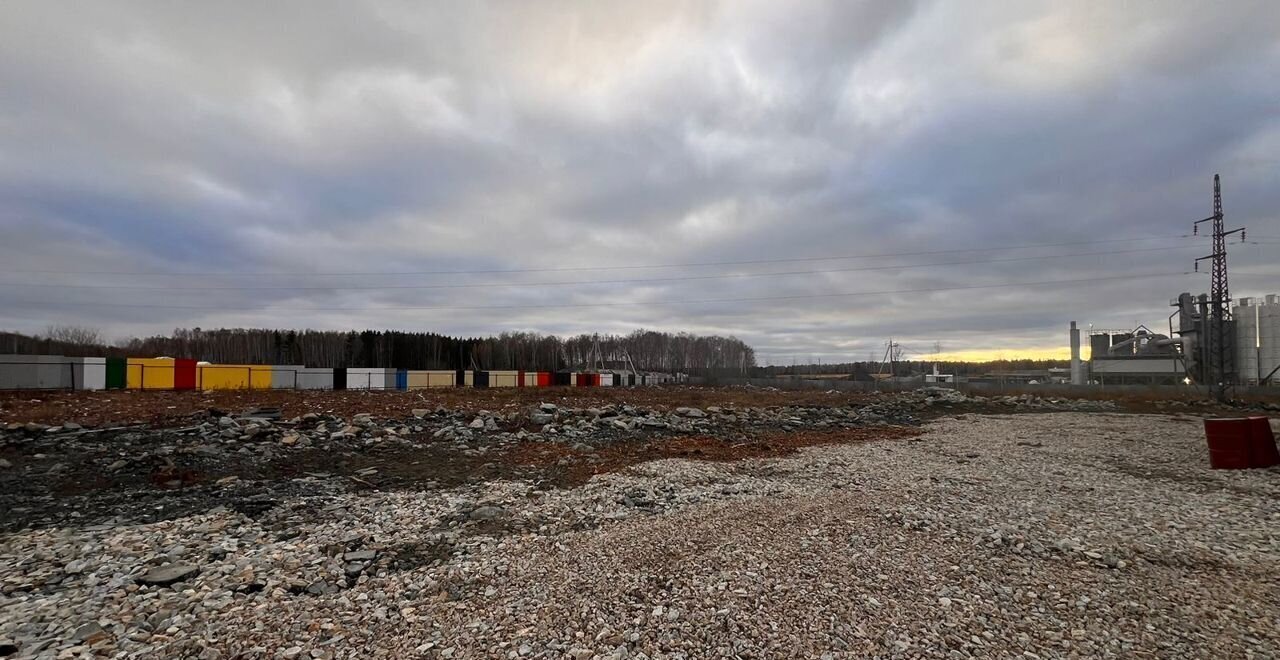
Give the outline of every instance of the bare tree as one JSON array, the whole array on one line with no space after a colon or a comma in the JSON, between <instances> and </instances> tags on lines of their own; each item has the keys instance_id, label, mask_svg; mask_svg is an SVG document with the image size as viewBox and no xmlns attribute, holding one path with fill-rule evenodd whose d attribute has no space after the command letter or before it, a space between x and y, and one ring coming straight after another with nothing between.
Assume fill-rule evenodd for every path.
<instances>
[{"instance_id":1,"label":"bare tree","mask_svg":"<svg viewBox=\"0 0 1280 660\"><path fill-rule=\"evenodd\" d=\"M77 346L98 346L102 344L102 336L99 330L85 326L51 325L45 329L44 338L57 342Z\"/></svg>"}]
</instances>

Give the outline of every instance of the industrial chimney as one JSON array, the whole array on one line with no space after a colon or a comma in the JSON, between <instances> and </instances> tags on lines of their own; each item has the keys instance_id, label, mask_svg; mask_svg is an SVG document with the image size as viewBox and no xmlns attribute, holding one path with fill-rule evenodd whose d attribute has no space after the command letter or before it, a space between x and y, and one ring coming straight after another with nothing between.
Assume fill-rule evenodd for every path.
<instances>
[{"instance_id":1,"label":"industrial chimney","mask_svg":"<svg viewBox=\"0 0 1280 660\"><path fill-rule=\"evenodd\" d=\"M1071 359L1070 370L1071 384L1076 385L1081 385L1085 384L1080 356L1080 332L1075 321L1070 322L1070 339Z\"/></svg>"}]
</instances>

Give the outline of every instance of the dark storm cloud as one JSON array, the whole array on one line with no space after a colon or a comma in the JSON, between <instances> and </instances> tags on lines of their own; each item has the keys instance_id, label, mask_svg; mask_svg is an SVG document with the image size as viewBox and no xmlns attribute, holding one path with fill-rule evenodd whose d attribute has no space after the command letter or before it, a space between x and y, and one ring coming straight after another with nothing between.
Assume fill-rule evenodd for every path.
<instances>
[{"instance_id":1,"label":"dark storm cloud","mask_svg":"<svg viewBox=\"0 0 1280 660\"><path fill-rule=\"evenodd\" d=\"M1180 273L1208 246L1175 239L1209 211L1211 174L1223 172L1229 221L1280 238L1280 84L1280 12L1270 3L1238 3L1208 11L1199 3L440 3L126 3L65 5L31 2L0 6L0 325L29 331L51 323L94 324L112 336L224 325L414 328L473 335L509 330L626 332L637 327L738 334L771 359L863 359L890 335L915 348L1026 350L1058 346L1068 319L1108 326L1163 323L1168 299L1205 281ZM1274 242L1232 248L1239 295L1278 290ZM857 256L861 259L588 271L552 268ZM1094 239L1168 238L1027 250L874 256ZM392 275L403 271L514 270L543 272ZM1024 284L1126 275L1137 279L1053 285ZM776 276L674 279L793 272Z\"/></svg>"}]
</instances>

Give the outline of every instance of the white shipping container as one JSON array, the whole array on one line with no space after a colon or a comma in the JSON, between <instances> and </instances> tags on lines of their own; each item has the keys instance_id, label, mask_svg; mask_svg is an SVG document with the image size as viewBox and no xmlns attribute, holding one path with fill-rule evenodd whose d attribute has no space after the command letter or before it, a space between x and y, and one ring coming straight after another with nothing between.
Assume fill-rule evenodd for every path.
<instances>
[{"instance_id":1,"label":"white shipping container","mask_svg":"<svg viewBox=\"0 0 1280 660\"><path fill-rule=\"evenodd\" d=\"M72 372L75 390L98 390L105 389L106 383L106 358L89 357L87 358L72 358Z\"/></svg>"},{"instance_id":2,"label":"white shipping container","mask_svg":"<svg viewBox=\"0 0 1280 660\"><path fill-rule=\"evenodd\" d=\"M395 389L395 370L384 368L347 368L347 390L374 390Z\"/></svg>"}]
</instances>

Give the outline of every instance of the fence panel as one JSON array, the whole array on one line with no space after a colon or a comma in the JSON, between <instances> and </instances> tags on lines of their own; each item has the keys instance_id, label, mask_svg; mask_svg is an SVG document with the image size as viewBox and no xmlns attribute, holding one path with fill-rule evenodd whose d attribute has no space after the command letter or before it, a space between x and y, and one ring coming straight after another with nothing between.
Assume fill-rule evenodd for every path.
<instances>
[{"instance_id":1,"label":"fence panel","mask_svg":"<svg viewBox=\"0 0 1280 660\"><path fill-rule=\"evenodd\" d=\"M169 390L174 389L175 377L175 360L168 358L127 358L126 384L129 389L158 389Z\"/></svg>"}]
</instances>

